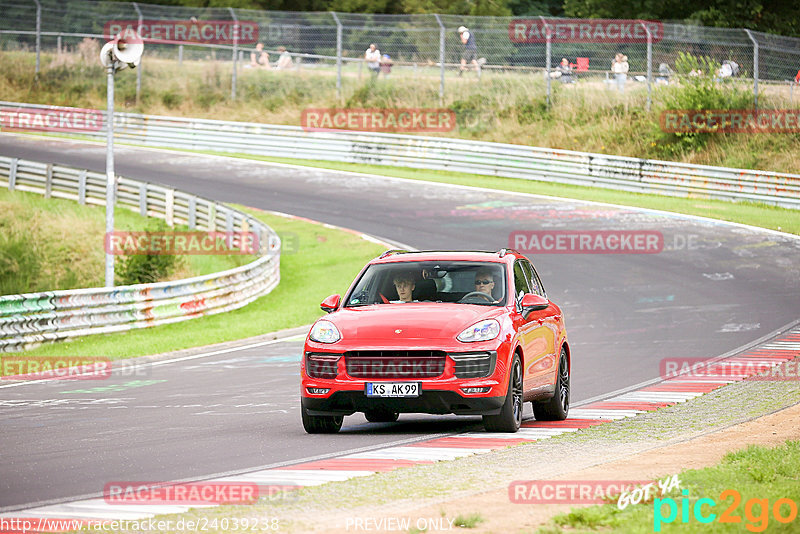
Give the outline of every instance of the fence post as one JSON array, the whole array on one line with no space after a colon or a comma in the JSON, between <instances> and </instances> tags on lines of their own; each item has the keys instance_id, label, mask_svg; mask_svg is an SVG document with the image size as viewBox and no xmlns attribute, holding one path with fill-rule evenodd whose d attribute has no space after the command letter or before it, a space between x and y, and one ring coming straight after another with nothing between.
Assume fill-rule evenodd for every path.
<instances>
[{"instance_id":1,"label":"fence post","mask_svg":"<svg viewBox=\"0 0 800 534\"><path fill-rule=\"evenodd\" d=\"M238 19L232 7L227 7L234 21L233 36L233 50L232 54L233 68L232 75L231 98L232 100L236 100L237 86L238 48L239 28Z\"/></svg>"},{"instance_id":2,"label":"fence post","mask_svg":"<svg viewBox=\"0 0 800 534\"><path fill-rule=\"evenodd\" d=\"M551 79L550 75L551 63L551 50L552 32L551 27L544 18L543 16L538 16L542 21L545 28L546 38L546 87L547 85L546 94L546 101L547 109L549 109L551 104Z\"/></svg>"},{"instance_id":3,"label":"fence post","mask_svg":"<svg viewBox=\"0 0 800 534\"><path fill-rule=\"evenodd\" d=\"M136 81L136 100L137 106L140 101L141 85L142 67L142 63L140 59L140 62L136 69L136 74L137 78ZM141 32L143 20L142 12L139 8L137 3L133 2L132 4L138 16L137 34L141 37Z\"/></svg>"},{"instance_id":4,"label":"fence post","mask_svg":"<svg viewBox=\"0 0 800 534\"><path fill-rule=\"evenodd\" d=\"M44 198L48 200L51 196L52 187L53 171L53 164L49 163L46 167L45 190Z\"/></svg>"},{"instance_id":5,"label":"fence post","mask_svg":"<svg viewBox=\"0 0 800 534\"><path fill-rule=\"evenodd\" d=\"M650 112L652 97L651 98L652 90L652 34L650 29L644 21L640 21L640 23L645 30L647 35L647 84L648 90L647 97L646 110Z\"/></svg>"},{"instance_id":6,"label":"fence post","mask_svg":"<svg viewBox=\"0 0 800 534\"><path fill-rule=\"evenodd\" d=\"M147 192L147 184L142 182L139 186L139 212L142 217L147 217L148 213Z\"/></svg>"},{"instance_id":7,"label":"fence post","mask_svg":"<svg viewBox=\"0 0 800 534\"><path fill-rule=\"evenodd\" d=\"M749 29L744 29L753 44L753 68L754 86L753 90L754 96L754 104L756 111L758 108L758 87L759 65L759 49L757 40L753 36Z\"/></svg>"},{"instance_id":8,"label":"fence post","mask_svg":"<svg viewBox=\"0 0 800 534\"><path fill-rule=\"evenodd\" d=\"M439 14L434 14L435 17L439 26L439 40L440 68L440 85L439 92L440 106L444 105L445 74L445 27L441 20Z\"/></svg>"},{"instance_id":9,"label":"fence post","mask_svg":"<svg viewBox=\"0 0 800 534\"><path fill-rule=\"evenodd\" d=\"M79 190L78 193L78 201L80 205L85 205L86 201L86 188L87 174L87 170L84 169L79 172L78 183Z\"/></svg>"},{"instance_id":10,"label":"fence post","mask_svg":"<svg viewBox=\"0 0 800 534\"><path fill-rule=\"evenodd\" d=\"M17 158L12 158L11 160L9 174L9 182L8 186L10 192L13 192L15 188L16 177L19 159Z\"/></svg>"},{"instance_id":11,"label":"fence post","mask_svg":"<svg viewBox=\"0 0 800 534\"><path fill-rule=\"evenodd\" d=\"M40 71L40 61L41 39L41 5L39 0L34 0L36 7L36 36L35 45L36 51L35 72L37 75Z\"/></svg>"},{"instance_id":12,"label":"fence post","mask_svg":"<svg viewBox=\"0 0 800 534\"><path fill-rule=\"evenodd\" d=\"M189 199L188 206L188 226L190 230L195 230L196 226L197 209L196 208L196 198L193 194Z\"/></svg>"},{"instance_id":13,"label":"fence post","mask_svg":"<svg viewBox=\"0 0 800 534\"><path fill-rule=\"evenodd\" d=\"M178 46L178 65L181 66L182 66L183 56L183 52L184 48L182 44Z\"/></svg>"},{"instance_id":14,"label":"fence post","mask_svg":"<svg viewBox=\"0 0 800 534\"><path fill-rule=\"evenodd\" d=\"M331 14L337 26L336 35L336 60L337 76L336 81L337 97L341 100L341 80L342 58L342 25L336 13L332 11Z\"/></svg>"}]
</instances>

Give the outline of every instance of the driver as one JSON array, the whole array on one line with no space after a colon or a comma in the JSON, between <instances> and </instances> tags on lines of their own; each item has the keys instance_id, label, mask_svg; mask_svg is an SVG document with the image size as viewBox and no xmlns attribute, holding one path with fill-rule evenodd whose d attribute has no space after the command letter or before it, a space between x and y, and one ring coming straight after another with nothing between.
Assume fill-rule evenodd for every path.
<instances>
[{"instance_id":1,"label":"driver","mask_svg":"<svg viewBox=\"0 0 800 534\"><path fill-rule=\"evenodd\" d=\"M399 297L399 301L392 301L393 303L404 302L412 302L412 295L415 285L414 277L410 273L404 272L406 273L399 273L395 275L393 281Z\"/></svg>"},{"instance_id":2,"label":"driver","mask_svg":"<svg viewBox=\"0 0 800 534\"><path fill-rule=\"evenodd\" d=\"M475 291L478 292L484 293L492 297L491 301L498 302L494 299L493 290L495 286L495 282L490 269L482 268L476 271L474 285L475 283Z\"/></svg>"}]
</instances>

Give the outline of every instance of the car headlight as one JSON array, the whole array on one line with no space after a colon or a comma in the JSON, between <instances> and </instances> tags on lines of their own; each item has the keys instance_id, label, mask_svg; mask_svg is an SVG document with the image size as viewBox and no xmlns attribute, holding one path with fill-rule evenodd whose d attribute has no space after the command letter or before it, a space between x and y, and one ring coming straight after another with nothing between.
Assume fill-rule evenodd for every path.
<instances>
[{"instance_id":1,"label":"car headlight","mask_svg":"<svg viewBox=\"0 0 800 534\"><path fill-rule=\"evenodd\" d=\"M334 343L340 340L341 336L337 328L332 322L325 320L319 320L313 327L310 333L310 339L316 342L323 343Z\"/></svg>"},{"instance_id":2,"label":"car headlight","mask_svg":"<svg viewBox=\"0 0 800 534\"><path fill-rule=\"evenodd\" d=\"M462 342L470 342L487 341L496 338L500 332L500 323L494 319L487 319L474 324L463 331L457 336L457 339Z\"/></svg>"}]
</instances>

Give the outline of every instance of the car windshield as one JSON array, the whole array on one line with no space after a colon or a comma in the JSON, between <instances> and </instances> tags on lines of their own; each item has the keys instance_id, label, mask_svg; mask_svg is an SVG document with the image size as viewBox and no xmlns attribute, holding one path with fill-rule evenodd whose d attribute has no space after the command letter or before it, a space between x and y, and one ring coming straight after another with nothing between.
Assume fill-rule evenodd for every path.
<instances>
[{"instance_id":1,"label":"car windshield","mask_svg":"<svg viewBox=\"0 0 800 534\"><path fill-rule=\"evenodd\" d=\"M504 263L461 261L440 261L438 262L402 262L372 265L367 268L349 296L344 307L353 307L380 304L401 304L409 302L443 302L500 306L504 305L507 293Z\"/></svg>"}]
</instances>

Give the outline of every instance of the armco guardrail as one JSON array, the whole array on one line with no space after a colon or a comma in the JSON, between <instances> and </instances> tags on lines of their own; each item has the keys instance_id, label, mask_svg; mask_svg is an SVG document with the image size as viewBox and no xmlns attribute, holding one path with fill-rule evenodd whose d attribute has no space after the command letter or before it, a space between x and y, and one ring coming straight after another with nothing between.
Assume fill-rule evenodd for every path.
<instances>
[{"instance_id":1,"label":"armco guardrail","mask_svg":"<svg viewBox=\"0 0 800 534\"><path fill-rule=\"evenodd\" d=\"M298 127L120 113L115 116L115 139L127 143L183 149L246 153L259 155L349 162L453 171L599 187L635 192L759 202L790 208L800 208L800 175L697 165L526 146L435 137L342 131L310 132ZM0 102L0 107L13 110L56 109L49 106ZM81 133L99 139L105 139L104 130Z\"/></svg>"},{"instance_id":2,"label":"armco guardrail","mask_svg":"<svg viewBox=\"0 0 800 534\"><path fill-rule=\"evenodd\" d=\"M0 296L0 353L21 350L43 343L91 334L114 332L176 322L239 308L272 290L279 282L280 239L271 228L248 215L219 203L159 185L118 177L117 188L117 204L148 216L164 219L168 225L184 224L195 230L256 232L259 236L260 257L247 265L226 271L182 280L108 288L95 288ZM52 197L76 200L83 204L105 205L106 174L62 166L0 156L0 185L15 190L37 193Z\"/></svg>"}]
</instances>

